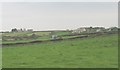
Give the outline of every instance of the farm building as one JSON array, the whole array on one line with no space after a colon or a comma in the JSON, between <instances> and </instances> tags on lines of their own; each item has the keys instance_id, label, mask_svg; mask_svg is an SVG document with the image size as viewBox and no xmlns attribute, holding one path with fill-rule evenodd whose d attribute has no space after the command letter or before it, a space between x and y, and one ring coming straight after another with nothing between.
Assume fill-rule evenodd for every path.
<instances>
[{"instance_id":1,"label":"farm building","mask_svg":"<svg viewBox=\"0 0 120 70\"><path fill-rule=\"evenodd\" d=\"M31 32L33 31L33 29L29 29L26 31Z\"/></svg>"},{"instance_id":2,"label":"farm building","mask_svg":"<svg viewBox=\"0 0 120 70\"><path fill-rule=\"evenodd\" d=\"M95 28L91 27L82 27L77 29L76 29L71 32L74 33L92 33L97 32L101 32L105 31L105 28L103 27L93 27Z\"/></svg>"},{"instance_id":3,"label":"farm building","mask_svg":"<svg viewBox=\"0 0 120 70\"><path fill-rule=\"evenodd\" d=\"M22 29L17 29L15 28L10 31L12 32L32 32L34 30L32 29L27 29L27 31L24 27L24 29L20 28Z\"/></svg>"},{"instance_id":4,"label":"farm building","mask_svg":"<svg viewBox=\"0 0 120 70\"><path fill-rule=\"evenodd\" d=\"M118 31L118 28L116 27L111 27L106 30L108 31Z\"/></svg>"},{"instance_id":5,"label":"farm building","mask_svg":"<svg viewBox=\"0 0 120 70\"><path fill-rule=\"evenodd\" d=\"M76 29L71 32L73 33L81 33L86 31L86 28L85 27L81 27L81 28Z\"/></svg>"}]
</instances>

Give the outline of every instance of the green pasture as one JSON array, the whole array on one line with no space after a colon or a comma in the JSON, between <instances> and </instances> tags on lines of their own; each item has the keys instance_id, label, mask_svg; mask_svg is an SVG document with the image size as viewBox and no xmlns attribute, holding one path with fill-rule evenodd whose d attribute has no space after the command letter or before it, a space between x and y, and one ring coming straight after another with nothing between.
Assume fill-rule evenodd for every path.
<instances>
[{"instance_id":1,"label":"green pasture","mask_svg":"<svg viewBox=\"0 0 120 70\"><path fill-rule=\"evenodd\" d=\"M118 66L118 38L117 34L114 34L110 35L104 35L92 38L78 39L66 40L58 41L54 41L41 43L37 43L26 45L19 45L9 46L5 46L2 48L3 58L3 68L117 68Z\"/></svg>"},{"instance_id":2,"label":"green pasture","mask_svg":"<svg viewBox=\"0 0 120 70\"><path fill-rule=\"evenodd\" d=\"M42 31L35 31L33 32L12 32L6 33L2 33L2 36L27 36L25 35L29 36L33 34L40 35L41 36L46 35L48 35L52 32ZM71 32L61 31L55 31L54 34L58 35L62 35L71 34Z\"/></svg>"},{"instance_id":3,"label":"green pasture","mask_svg":"<svg viewBox=\"0 0 120 70\"><path fill-rule=\"evenodd\" d=\"M28 34L32 32L10 32L8 33L2 33L2 36L23 36Z\"/></svg>"},{"instance_id":4,"label":"green pasture","mask_svg":"<svg viewBox=\"0 0 120 70\"><path fill-rule=\"evenodd\" d=\"M67 31L69 32L58 31L60 32L54 32L54 34L60 36L60 35L64 35L71 34L71 32Z\"/></svg>"},{"instance_id":5,"label":"green pasture","mask_svg":"<svg viewBox=\"0 0 120 70\"><path fill-rule=\"evenodd\" d=\"M32 32L14 32L4 33L1 35L6 36L29 36L33 34L40 35L40 36L43 35L47 35L51 32L43 32L39 31L36 31Z\"/></svg>"},{"instance_id":6,"label":"green pasture","mask_svg":"<svg viewBox=\"0 0 120 70\"><path fill-rule=\"evenodd\" d=\"M7 41L2 41L3 44L14 43L20 43L33 41L38 40L42 40L42 41L46 40L50 40L51 39L51 35L49 34L52 32L41 32L43 31L39 32L41 31L38 31L34 32L16 32L4 33L1 35L6 36L29 36L33 34L38 35L36 36L40 36L38 38L34 39L29 39L25 40L27 39L23 40L19 40ZM54 34L59 36L69 34L72 32L57 31L55 32L54 33ZM62 38L70 38L75 37L77 36L65 36Z\"/></svg>"}]
</instances>

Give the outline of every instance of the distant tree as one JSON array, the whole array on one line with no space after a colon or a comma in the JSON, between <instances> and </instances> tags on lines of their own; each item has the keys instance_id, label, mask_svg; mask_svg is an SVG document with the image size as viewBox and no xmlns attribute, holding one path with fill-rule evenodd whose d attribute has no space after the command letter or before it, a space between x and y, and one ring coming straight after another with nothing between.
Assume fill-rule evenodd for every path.
<instances>
[{"instance_id":1,"label":"distant tree","mask_svg":"<svg viewBox=\"0 0 120 70\"><path fill-rule=\"evenodd\" d=\"M21 27L20 31L22 32L23 30Z\"/></svg>"},{"instance_id":2,"label":"distant tree","mask_svg":"<svg viewBox=\"0 0 120 70\"><path fill-rule=\"evenodd\" d=\"M17 32L19 31L15 28L10 31L12 32Z\"/></svg>"},{"instance_id":3,"label":"distant tree","mask_svg":"<svg viewBox=\"0 0 120 70\"><path fill-rule=\"evenodd\" d=\"M90 30L91 29L94 27L90 26Z\"/></svg>"}]
</instances>

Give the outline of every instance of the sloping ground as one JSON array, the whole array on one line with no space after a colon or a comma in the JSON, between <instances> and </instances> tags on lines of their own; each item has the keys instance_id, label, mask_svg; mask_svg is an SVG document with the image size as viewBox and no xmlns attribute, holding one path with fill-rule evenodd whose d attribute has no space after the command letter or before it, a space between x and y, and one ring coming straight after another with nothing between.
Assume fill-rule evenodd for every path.
<instances>
[{"instance_id":1,"label":"sloping ground","mask_svg":"<svg viewBox=\"0 0 120 70\"><path fill-rule=\"evenodd\" d=\"M52 32L40 31L36 31L32 32L17 32L13 33L15 32L4 33L2 34L3 38L3 39L2 43L4 44L8 44L19 43L32 42L30 41L42 40L42 41L46 40L50 40L51 38L49 37L51 37L50 33ZM69 34L72 32L61 31L57 31L59 32L55 32L53 33L59 36ZM30 37L34 34L37 35L35 37L37 38Z\"/></svg>"},{"instance_id":2,"label":"sloping ground","mask_svg":"<svg viewBox=\"0 0 120 70\"><path fill-rule=\"evenodd\" d=\"M53 41L41 43L37 43L25 45L16 45L9 47L3 47L3 68L45 68L43 67L48 68L117 68L118 66L118 38L117 34L113 34L109 35L105 35L99 36L92 38L81 39L83 40L79 39L81 38L69 40L55 41Z\"/></svg>"},{"instance_id":3,"label":"sloping ground","mask_svg":"<svg viewBox=\"0 0 120 70\"><path fill-rule=\"evenodd\" d=\"M80 38L87 38L89 36L85 35L86 36L82 35L84 36L74 36L70 37L70 36L66 38L60 39L50 40L52 39L48 40L41 40L29 41L23 42L25 41L13 43L3 43L2 46L5 47L12 45L23 45L27 44L40 43L46 42L55 41L67 40Z\"/></svg>"},{"instance_id":4,"label":"sloping ground","mask_svg":"<svg viewBox=\"0 0 120 70\"><path fill-rule=\"evenodd\" d=\"M68 40L80 38L82 39L83 37L83 39L86 38L90 38L104 35L117 34L119 34L117 32L113 32L101 33L88 33L81 35L83 34L65 34L65 31L63 34L63 31L61 37L62 35L62 39L57 39L53 40L48 37L50 36L46 36L40 37L43 39L36 38L38 39L32 40L27 39L29 40L23 40L17 41L19 40L8 42L3 42L2 44L3 48L4 46L17 45L21 45L30 44L37 43L46 42L55 41ZM58 32L59 35L61 32Z\"/></svg>"},{"instance_id":5,"label":"sloping ground","mask_svg":"<svg viewBox=\"0 0 120 70\"><path fill-rule=\"evenodd\" d=\"M97 34L97 36L105 34L112 34L119 33L114 31L115 32L102 32L90 33L74 34L69 31L64 31L50 32L35 31L33 32L18 32L12 33L14 32L4 33L2 35L2 40L3 38L2 43L4 45L8 45L6 44L11 45L16 44L20 44L24 43L22 44L28 43L26 44L33 42L35 43L36 40L38 44L38 41L42 42L40 41L47 41L45 40L50 41L51 40L51 36L52 34L55 35L53 34L57 35L57 36L62 38L63 39L69 39L80 38L86 36L90 36L91 38L91 34L94 38Z\"/></svg>"}]
</instances>

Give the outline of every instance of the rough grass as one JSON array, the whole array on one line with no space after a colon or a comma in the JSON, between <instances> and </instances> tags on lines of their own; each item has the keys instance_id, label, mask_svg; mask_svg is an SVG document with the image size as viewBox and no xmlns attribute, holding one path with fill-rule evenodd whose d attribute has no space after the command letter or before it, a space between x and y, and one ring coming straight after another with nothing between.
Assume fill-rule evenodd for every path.
<instances>
[{"instance_id":1,"label":"rough grass","mask_svg":"<svg viewBox=\"0 0 120 70\"><path fill-rule=\"evenodd\" d=\"M50 32L43 32L37 31L39 32L13 32L7 33L3 33L2 36L32 36L30 35L35 34L39 36L41 36L36 39L31 39L25 40L21 40L7 41L2 41L3 44L14 43L28 42L36 40L50 40L51 39L50 36ZM69 34L71 32L55 32L56 35L62 35ZM65 38L67 38L66 36ZM68 38L69 38L69 37L68 36Z\"/></svg>"},{"instance_id":2,"label":"rough grass","mask_svg":"<svg viewBox=\"0 0 120 70\"><path fill-rule=\"evenodd\" d=\"M66 68L101 68L99 67L106 68L117 68L118 66L118 37L115 33L114 35L105 35L93 38L81 39L68 40L62 41L49 42L43 43L33 44L29 45L25 45L19 46L20 45L5 47L3 47L3 68L45 68Z\"/></svg>"},{"instance_id":3,"label":"rough grass","mask_svg":"<svg viewBox=\"0 0 120 70\"><path fill-rule=\"evenodd\" d=\"M47 35L51 32L43 32L37 31L39 32L14 32L4 33L1 35L6 36L27 36L25 35L29 36L33 34L33 33L37 35L41 35L39 36L43 35Z\"/></svg>"}]
</instances>

